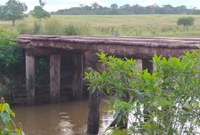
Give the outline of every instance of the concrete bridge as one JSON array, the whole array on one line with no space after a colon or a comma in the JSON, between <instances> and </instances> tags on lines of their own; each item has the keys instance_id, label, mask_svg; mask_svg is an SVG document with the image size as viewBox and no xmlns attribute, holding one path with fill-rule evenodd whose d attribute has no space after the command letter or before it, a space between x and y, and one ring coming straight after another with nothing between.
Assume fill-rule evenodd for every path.
<instances>
[{"instance_id":1,"label":"concrete bridge","mask_svg":"<svg viewBox=\"0 0 200 135\"><path fill-rule=\"evenodd\" d=\"M161 38L163 37L154 38L125 37L116 38L110 37L95 37L73 36L65 36L43 35L22 35L18 38L18 42L21 48L25 50L26 60L26 80L27 104L35 104L35 56L48 56L50 59L50 102L59 102L61 94L60 86L61 82L61 76L62 74L60 69L62 61L61 56L65 54L70 54L74 64L74 69L72 84L73 97L76 99L80 99L82 95L83 91L83 70L85 66L87 66L88 59L90 59L95 55L90 55L99 52L104 52L115 56L131 58L138 59L142 59L142 65L143 69L148 68L150 72L153 68L153 64L148 60L151 60L154 54L161 55L165 57L173 56L178 57L182 55L187 51L192 51L199 48L200 38ZM93 61L88 61L91 63Z\"/></svg>"}]
</instances>

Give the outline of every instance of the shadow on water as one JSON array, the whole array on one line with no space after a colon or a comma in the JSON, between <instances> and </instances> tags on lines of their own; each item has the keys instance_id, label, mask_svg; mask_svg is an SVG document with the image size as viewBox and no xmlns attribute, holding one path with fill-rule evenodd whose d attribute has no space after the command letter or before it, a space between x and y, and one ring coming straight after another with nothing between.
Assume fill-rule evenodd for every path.
<instances>
[{"instance_id":1,"label":"shadow on water","mask_svg":"<svg viewBox=\"0 0 200 135\"><path fill-rule=\"evenodd\" d=\"M22 106L14 107L13 109L16 114L16 118L15 119L16 123L22 123L23 129L27 135L84 135L86 132L87 128L88 106L88 102L87 100L83 100L81 101L76 101L57 104L40 105L36 106ZM101 104L101 111L100 109L101 115L100 134L102 134L111 122L112 120L111 112L107 110L107 106L103 101Z\"/></svg>"}]
</instances>

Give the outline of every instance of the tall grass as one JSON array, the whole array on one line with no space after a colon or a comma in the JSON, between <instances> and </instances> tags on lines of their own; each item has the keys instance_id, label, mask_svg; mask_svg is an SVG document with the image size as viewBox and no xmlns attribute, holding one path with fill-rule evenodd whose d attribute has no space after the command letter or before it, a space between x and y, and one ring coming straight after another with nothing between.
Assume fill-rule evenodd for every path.
<instances>
[{"instance_id":1,"label":"tall grass","mask_svg":"<svg viewBox=\"0 0 200 135\"><path fill-rule=\"evenodd\" d=\"M63 29L62 22L59 21L53 18L48 19L44 20L44 24L43 33L46 34L63 34Z\"/></svg>"},{"instance_id":2,"label":"tall grass","mask_svg":"<svg viewBox=\"0 0 200 135\"><path fill-rule=\"evenodd\" d=\"M90 35L99 36L99 35L114 36L117 32L121 36L163 36L194 37L199 37L200 33L200 16L196 15L192 15L195 19L194 25L190 27L186 28L182 26L177 26L177 21L179 17L187 16L189 15L122 15L114 15L116 16L108 15L67 15L63 16L51 16L51 18L43 19L40 23L32 17L30 16L22 20L17 21L17 27L12 27L10 22L0 22L0 27L3 27L7 29L12 29L17 31L23 34L27 33L30 34L46 34L69 35L81 35L92 36Z\"/></svg>"}]
</instances>

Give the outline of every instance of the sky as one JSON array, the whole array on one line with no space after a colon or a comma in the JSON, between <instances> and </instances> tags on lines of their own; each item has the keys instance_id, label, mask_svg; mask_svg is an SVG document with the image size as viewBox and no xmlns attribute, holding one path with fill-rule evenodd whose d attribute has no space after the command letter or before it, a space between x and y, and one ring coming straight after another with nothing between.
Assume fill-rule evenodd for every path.
<instances>
[{"instance_id":1,"label":"sky","mask_svg":"<svg viewBox=\"0 0 200 135\"><path fill-rule=\"evenodd\" d=\"M160 6L169 4L173 6L178 6L185 5L189 8L193 8L195 7L199 9L200 9L200 0L42 0L47 3L46 4L44 7L45 10L50 11L56 11L59 9L63 9L72 7L76 7L80 5L81 4L86 5L90 5L95 2L103 6L108 6L108 8L111 4L116 3L120 6L126 4L135 5L133 4L138 4L144 6L156 4ZM32 10L34 6L39 5L39 0L18 0L21 2L25 2L28 7L28 11ZM0 5L4 5L8 0L0 0Z\"/></svg>"}]
</instances>

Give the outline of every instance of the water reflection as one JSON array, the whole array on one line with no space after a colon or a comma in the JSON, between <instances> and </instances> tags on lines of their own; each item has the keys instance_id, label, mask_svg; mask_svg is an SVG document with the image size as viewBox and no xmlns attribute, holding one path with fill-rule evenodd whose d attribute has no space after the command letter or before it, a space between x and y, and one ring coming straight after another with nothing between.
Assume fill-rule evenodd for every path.
<instances>
[{"instance_id":1,"label":"water reflection","mask_svg":"<svg viewBox=\"0 0 200 135\"><path fill-rule=\"evenodd\" d=\"M41 105L29 107L14 107L13 109L16 114L15 122L21 122L23 126L23 129L27 135L78 135L82 135L86 133L87 127L88 104L88 103L89 102L85 100L83 101L78 101L63 103L51 105ZM100 133L101 135L111 122L111 111L107 111L107 108L104 102L101 105L101 120Z\"/></svg>"}]
</instances>

